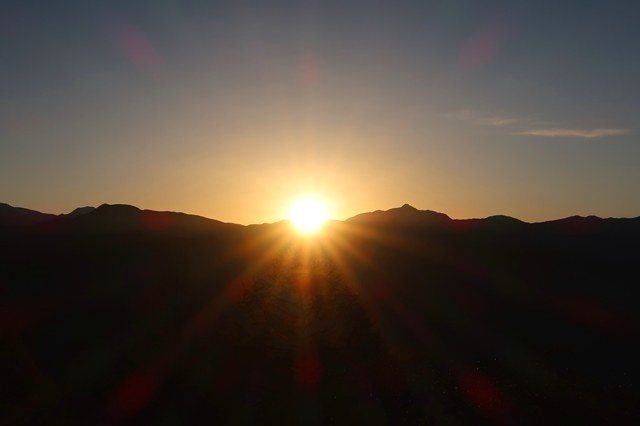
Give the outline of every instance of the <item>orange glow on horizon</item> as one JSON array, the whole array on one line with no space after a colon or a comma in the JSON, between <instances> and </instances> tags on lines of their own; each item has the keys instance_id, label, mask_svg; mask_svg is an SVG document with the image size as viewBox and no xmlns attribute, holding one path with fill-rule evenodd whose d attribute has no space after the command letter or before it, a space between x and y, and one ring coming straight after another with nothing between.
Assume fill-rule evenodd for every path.
<instances>
[{"instance_id":1,"label":"orange glow on horizon","mask_svg":"<svg viewBox=\"0 0 640 426\"><path fill-rule=\"evenodd\" d=\"M293 224L297 230L304 234L312 234L318 231L328 219L328 210L326 204L317 198L306 197L297 200L293 205L289 211L288 218Z\"/></svg>"}]
</instances>

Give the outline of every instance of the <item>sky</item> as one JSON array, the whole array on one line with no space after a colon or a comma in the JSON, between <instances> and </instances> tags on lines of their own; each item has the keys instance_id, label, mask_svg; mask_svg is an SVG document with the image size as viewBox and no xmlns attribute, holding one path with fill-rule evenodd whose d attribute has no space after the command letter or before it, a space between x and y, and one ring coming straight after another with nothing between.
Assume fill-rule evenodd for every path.
<instances>
[{"instance_id":1,"label":"sky","mask_svg":"<svg viewBox=\"0 0 640 426\"><path fill-rule=\"evenodd\" d=\"M300 195L315 195L326 200L333 218L342 219L363 212L409 204L463 218L504 214L535 222L578 214L620 217L640 216L640 24L639 1L549 1L393 0L270 1L137 0L115 1L65 0L3 0L0 4L0 201L45 212L66 213L79 206L124 203L147 209L181 211L241 224L271 222L284 218L289 205Z\"/></svg>"}]
</instances>

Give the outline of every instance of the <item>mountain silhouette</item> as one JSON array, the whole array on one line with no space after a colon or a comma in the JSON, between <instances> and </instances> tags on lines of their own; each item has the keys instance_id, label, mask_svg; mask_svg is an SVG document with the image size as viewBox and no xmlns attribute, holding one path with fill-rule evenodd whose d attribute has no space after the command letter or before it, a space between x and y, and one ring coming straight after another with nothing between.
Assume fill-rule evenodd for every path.
<instances>
[{"instance_id":1,"label":"mountain silhouette","mask_svg":"<svg viewBox=\"0 0 640 426\"><path fill-rule=\"evenodd\" d=\"M87 206L85 207L80 207L75 209L71 212L65 215L65 216L70 217L75 217L83 215L92 212L96 208L91 206Z\"/></svg>"},{"instance_id":2,"label":"mountain silhouette","mask_svg":"<svg viewBox=\"0 0 640 426\"><path fill-rule=\"evenodd\" d=\"M347 219L346 221L363 224L392 224L415 225L425 226L429 225L433 226L444 225L452 220L445 214L436 212L429 210L419 210L409 204L405 204L398 208L393 208L385 211L379 210L373 212L363 213Z\"/></svg>"},{"instance_id":3,"label":"mountain silhouette","mask_svg":"<svg viewBox=\"0 0 640 426\"><path fill-rule=\"evenodd\" d=\"M175 212L164 212L140 209L131 205L119 204L104 204L96 208L92 207L77 208L68 214L60 215L45 214L25 209L12 207L3 203L0 207L0 229L7 231L22 231L64 233L101 233L124 232L149 232L188 233L211 232L240 226L198 216Z\"/></svg>"},{"instance_id":4,"label":"mountain silhouette","mask_svg":"<svg viewBox=\"0 0 640 426\"><path fill-rule=\"evenodd\" d=\"M214 232L220 229L240 228L239 225L179 212L144 210L134 206L123 204L103 204L98 207L80 207L67 214L54 215L0 203L0 230L9 231L39 230L89 232L160 232ZM596 233L600 231L625 227L635 230L639 226L640 218L600 218L596 216L575 216L543 222L528 223L512 217L501 215L470 219L452 219L446 214L430 210L420 210L407 203L400 207L363 213L347 218L344 223L372 226L382 226L423 227L446 230L471 231L475 230L496 231L511 231L524 229L573 234Z\"/></svg>"},{"instance_id":5,"label":"mountain silhouette","mask_svg":"<svg viewBox=\"0 0 640 426\"><path fill-rule=\"evenodd\" d=\"M544 222L539 222L534 224L537 228L546 230L552 232L567 234L590 234L609 231L617 229L621 227L626 227L630 230L636 230L640 221L640 217L634 218L602 218L592 215L584 217L575 215L570 217Z\"/></svg>"},{"instance_id":6,"label":"mountain silhouette","mask_svg":"<svg viewBox=\"0 0 640 426\"><path fill-rule=\"evenodd\" d=\"M15 230L24 229L50 220L56 217L55 215L42 213L24 208L14 207L4 203L0 203L0 230Z\"/></svg>"}]
</instances>

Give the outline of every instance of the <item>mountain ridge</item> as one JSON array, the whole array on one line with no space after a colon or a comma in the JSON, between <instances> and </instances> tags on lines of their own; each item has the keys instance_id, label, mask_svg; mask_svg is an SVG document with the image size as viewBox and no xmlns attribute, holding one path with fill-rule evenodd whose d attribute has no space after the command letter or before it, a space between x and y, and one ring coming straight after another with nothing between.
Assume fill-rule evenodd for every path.
<instances>
[{"instance_id":1,"label":"mountain ridge","mask_svg":"<svg viewBox=\"0 0 640 426\"><path fill-rule=\"evenodd\" d=\"M43 213L18 207L14 207L3 203L0 207L0 229L7 231L28 231L50 233L68 232L75 233L144 232L208 232L215 231L225 228L235 228L243 225L232 224L196 215L179 212L144 210L128 204L103 204L98 207L80 207L67 214L56 215Z\"/></svg>"},{"instance_id":2,"label":"mountain ridge","mask_svg":"<svg viewBox=\"0 0 640 426\"><path fill-rule=\"evenodd\" d=\"M203 216L173 211L160 211L144 209L128 204L110 204L104 203L97 207L88 206L75 208L71 213L57 215L0 203L0 230L20 230L38 228L49 230L64 230L68 229L87 230L94 228L101 231L134 230L163 231L175 227L180 230L194 231L217 227L251 227L259 224L243 225L221 221ZM640 217L618 218L603 218L593 215L583 216L577 215L546 221L528 222L506 215L493 215L481 218L454 219L444 213L431 210L419 210L408 203L399 207L360 213L342 221L336 220L330 221L362 225L444 227L458 229L532 227L579 232L602 227L617 221L638 221ZM275 224L283 222L278 220Z\"/></svg>"}]
</instances>

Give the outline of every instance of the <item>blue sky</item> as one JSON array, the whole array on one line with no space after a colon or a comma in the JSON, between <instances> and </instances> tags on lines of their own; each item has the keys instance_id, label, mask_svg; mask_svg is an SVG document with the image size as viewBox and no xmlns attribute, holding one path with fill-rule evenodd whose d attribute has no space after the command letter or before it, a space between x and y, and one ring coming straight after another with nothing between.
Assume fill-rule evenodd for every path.
<instances>
[{"instance_id":1,"label":"blue sky","mask_svg":"<svg viewBox=\"0 0 640 426\"><path fill-rule=\"evenodd\" d=\"M640 216L640 152L637 123L640 112L639 4L631 1L297 1L59 1L4 1L0 7L0 200L12 204L60 214L81 205L123 202L154 209L184 211L240 223L279 220L287 204L299 194L314 193L327 199L336 217L409 203L460 217L476 217L499 213L538 221L571 215Z\"/></svg>"}]
</instances>

